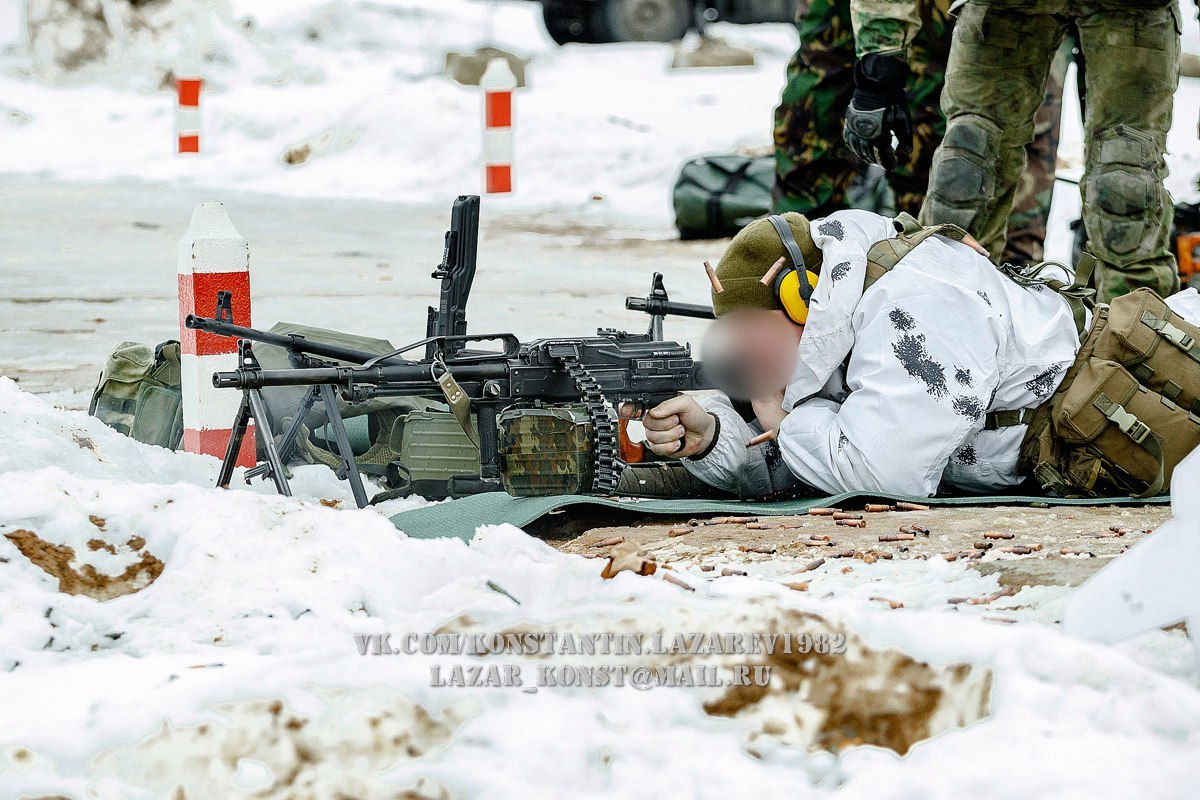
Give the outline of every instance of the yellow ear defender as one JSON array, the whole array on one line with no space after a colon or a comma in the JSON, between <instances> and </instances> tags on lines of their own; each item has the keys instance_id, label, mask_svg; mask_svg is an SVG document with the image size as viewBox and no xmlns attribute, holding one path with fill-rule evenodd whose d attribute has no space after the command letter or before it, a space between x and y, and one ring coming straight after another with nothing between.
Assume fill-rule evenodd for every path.
<instances>
[{"instance_id":1,"label":"yellow ear defender","mask_svg":"<svg viewBox=\"0 0 1200 800\"><path fill-rule=\"evenodd\" d=\"M807 268L800 248L787 222L779 215L773 215L768 218L779 235L792 262L790 266L778 264L764 276L763 283L767 283L773 278L772 288L775 296L788 318L796 324L803 325L807 320L809 302L818 280L818 275Z\"/></svg>"}]
</instances>

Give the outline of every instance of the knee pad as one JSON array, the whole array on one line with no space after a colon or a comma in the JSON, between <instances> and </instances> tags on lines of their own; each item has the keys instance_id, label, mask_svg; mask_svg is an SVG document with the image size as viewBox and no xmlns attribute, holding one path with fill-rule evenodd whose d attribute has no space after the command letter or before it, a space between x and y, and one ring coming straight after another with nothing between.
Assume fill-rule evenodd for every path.
<instances>
[{"instance_id":1,"label":"knee pad","mask_svg":"<svg viewBox=\"0 0 1200 800\"><path fill-rule=\"evenodd\" d=\"M933 159L930 175L928 192L921 218L936 223L951 223L968 230L972 229L982 211L989 206L995 197L997 177L997 161L1000 149L1001 130L986 118L975 115L965 115L952 119L948 124L944 138Z\"/></svg>"},{"instance_id":2,"label":"knee pad","mask_svg":"<svg viewBox=\"0 0 1200 800\"><path fill-rule=\"evenodd\" d=\"M1130 263L1154 254L1164 233L1164 219L1171 204L1157 172L1163 149L1151 135L1123 125L1099 132L1091 146L1087 166L1084 215L1087 225L1090 248L1104 261L1118 265Z\"/></svg>"}]
</instances>

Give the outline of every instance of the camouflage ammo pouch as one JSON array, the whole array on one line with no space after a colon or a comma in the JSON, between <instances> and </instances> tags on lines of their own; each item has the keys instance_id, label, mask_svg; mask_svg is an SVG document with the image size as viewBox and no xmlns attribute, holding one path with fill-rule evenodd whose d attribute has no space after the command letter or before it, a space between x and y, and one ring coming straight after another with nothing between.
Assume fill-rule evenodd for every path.
<instances>
[{"instance_id":1,"label":"camouflage ammo pouch","mask_svg":"<svg viewBox=\"0 0 1200 800\"><path fill-rule=\"evenodd\" d=\"M103 368L89 405L89 413L121 433L143 443L177 449L182 439L183 430L180 382L180 344L172 339L152 349L147 345L130 342L120 343L109 356Z\"/></svg>"},{"instance_id":2,"label":"camouflage ammo pouch","mask_svg":"<svg viewBox=\"0 0 1200 800\"><path fill-rule=\"evenodd\" d=\"M1142 288L1114 300L1110 306L1098 306L1091 327L1076 358L1050 402L1035 411L1021 449L1020 466L1047 490L1061 495L1093 497L1116 493L1142 497L1158 496L1168 485L1174 467L1200 443L1200 329L1180 318L1153 290Z\"/></svg>"},{"instance_id":3,"label":"camouflage ammo pouch","mask_svg":"<svg viewBox=\"0 0 1200 800\"><path fill-rule=\"evenodd\" d=\"M592 425L585 406L577 405L541 408L512 408L502 411L497 418L499 463L505 490L513 496L539 496L586 493L592 485L594 470Z\"/></svg>"}]
</instances>

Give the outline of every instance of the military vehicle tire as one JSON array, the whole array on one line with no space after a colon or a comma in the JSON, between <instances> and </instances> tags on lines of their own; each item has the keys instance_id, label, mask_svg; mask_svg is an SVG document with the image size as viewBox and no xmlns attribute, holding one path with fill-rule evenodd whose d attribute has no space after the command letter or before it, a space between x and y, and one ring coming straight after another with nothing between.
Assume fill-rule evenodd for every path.
<instances>
[{"instance_id":1,"label":"military vehicle tire","mask_svg":"<svg viewBox=\"0 0 1200 800\"><path fill-rule=\"evenodd\" d=\"M552 40L560 46L572 43L596 43L600 41L595 32L593 19L595 15L585 9L568 6L543 5L543 18L545 26Z\"/></svg>"},{"instance_id":2,"label":"military vehicle tire","mask_svg":"<svg viewBox=\"0 0 1200 800\"><path fill-rule=\"evenodd\" d=\"M692 18L691 0L600 0L594 12L593 25L598 41L609 42L659 41L666 42L679 40L688 32Z\"/></svg>"}]
</instances>

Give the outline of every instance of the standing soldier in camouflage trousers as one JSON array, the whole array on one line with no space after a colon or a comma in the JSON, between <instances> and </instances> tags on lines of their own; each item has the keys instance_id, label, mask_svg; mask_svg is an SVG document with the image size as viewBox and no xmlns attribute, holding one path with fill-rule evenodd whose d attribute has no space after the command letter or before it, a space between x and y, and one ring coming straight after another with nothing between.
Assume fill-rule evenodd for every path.
<instances>
[{"instance_id":1,"label":"standing soldier in camouflage trousers","mask_svg":"<svg viewBox=\"0 0 1200 800\"><path fill-rule=\"evenodd\" d=\"M845 207L845 193L861 164L845 147L842 135L843 117L853 91L855 43L848 0L808 0L797 19L801 47L788 65L788 79L781 102L775 113L776 179L775 212L795 211L810 216L822 216ZM916 215L924 197L932 156L945 128L938 102L949 51L951 19L943 3L922 2L925 23L913 47L913 60L916 65L912 96L914 139L912 151L888 176L896 197L896 210Z\"/></svg>"},{"instance_id":2,"label":"standing soldier in camouflage trousers","mask_svg":"<svg viewBox=\"0 0 1200 800\"><path fill-rule=\"evenodd\" d=\"M1075 25L1086 66L1085 173L1081 189L1089 249L1101 262L1096 274L1099 301L1105 302L1144 285L1167 297L1179 287L1176 262L1168 247L1173 204L1162 182L1167 172L1163 157L1179 72L1181 19L1177 0L970 0L961 9L954 36L942 105L949 122L945 138L934 159L929 194L921 213L923 224L954 223L969 230L995 256L1004 243L1006 222L1024 161L1024 146L1033 137L1034 117L1051 62L1068 25Z\"/></svg>"},{"instance_id":3,"label":"standing soldier in camouflage trousers","mask_svg":"<svg viewBox=\"0 0 1200 800\"><path fill-rule=\"evenodd\" d=\"M924 200L933 155L946 129L939 104L953 25L948 0L902 0L885 9L875 0L811 0L801 3L797 21L801 46L787 67L787 85L775 114L776 182L773 205L776 212L794 211L815 217L846 207L846 191L863 166L843 140L843 119L854 89L856 43L852 20L852 7L856 23L868 14L887 11L902 18L912 38L895 49L908 48L913 77L908 96L913 113L911 147L901 154L887 176L896 198L896 210L916 215ZM1031 157L1014 212L1005 260L1022 262L1041 259L1054 176L1062 82L1068 60L1064 54L1052 75L1038 119L1039 137L1031 149ZM857 43L859 53L874 52L886 42L869 30Z\"/></svg>"}]
</instances>

